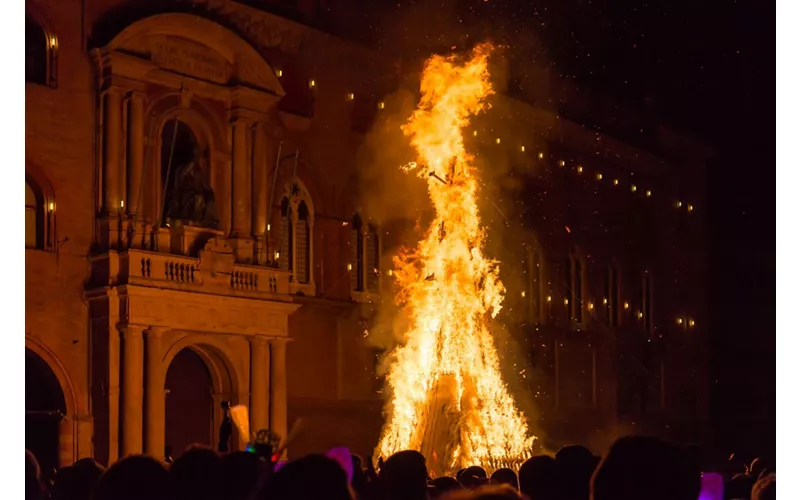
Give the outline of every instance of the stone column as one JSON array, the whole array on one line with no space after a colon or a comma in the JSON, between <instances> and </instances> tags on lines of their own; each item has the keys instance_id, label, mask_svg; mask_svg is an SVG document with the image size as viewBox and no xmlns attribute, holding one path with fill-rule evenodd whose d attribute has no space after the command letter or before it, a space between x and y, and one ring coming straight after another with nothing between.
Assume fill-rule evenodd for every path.
<instances>
[{"instance_id":1,"label":"stone column","mask_svg":"<svg viewBox=\"0 0 800 500\"><path fill-rule=\"evenodd\" d=\"M262 429L268 429L270 424L269 419L269 407L270 369L269 348L267 339L260 336L255 336L250 339L251 352L250 399L250 421L251 431L256 432Z\"/></svg>"},{"instance_id":2,"label":"stone column","mask_svg":"<svg viewBox=\"0 0 800 500\"><path fill-rule=\"evenodd\" d=\"M59 467L63 468L64 467L70 466L76 461L75 450L75 444L74 421L70 416L63 416L59 424Z\"/></svg>"},{"instance_id":3,"label":"stone column","mask_svg":"<svg viewBox=\"0 0 800 500\"><path fill-rule=\"evenodd\" d=\"M120 152L122 128L121 113L121 90L112 86L105 93L103 128L104 132L104 171L104 186L103 207L105 212L109 214L116 214L120 206L120 187L121 183Z\"/></svg>"},{"instance_id":4,"label":"stone column","mask_svg":"<svg viewBox=\"0 0 800 500\"><path fill-rule=\"evenodd\" d=\"M165 329L158 327L151 327L146 332L146 369L145 380L146 384L145 399L146 424L145 445L145 453L159 460L164 459L165 443L165 395L164 391L165 379L165 371L162 366L163 355L162 338Z\"/></svg>"},{"instance_id":5,"label":"stone column","mask_svg":"<svg viewBox=\"0 0 800 500\"><path fill-rule=\"evenodd\" d=\"M142 218L139 205L141 193L144 153L144 138L143 97L139 92L135 92L130 95L128 102L128 143L127 152L128 156L127 165L127 191L125 201L127 213L129 217L137 216L137 220Z\"/></svg>"},{"instance_id":6,"label":"stone column","mask_svg":"<svg viewBox=\"0 0 800 500\"><path fill-rule=\"evenodd\" d=\"M271 387L270 402L270 430L278 434L282 439L286 438L288 430L287 415L287 387L286 364L286 345L290 339L284 338L277 338L270 341L271 360L270 367L270 383Z\"/></svg>"},{"instance_id":7,"label":"stone column","mask_svg":"<svg viewBox=\"0 0 800 500\"><path fill-rule=\"evenodd\" d=\"M250 219L250 199L251 191L248 159L247 142L248 121L238 117L233 123L233 160L232 199L233 223L232 232L234 240L232 244L237 262L252 262L252 243Z\"/></svg>"},{"instance_id":8,"label":"stone column","mask_svg":"<svg viewBox=\"0 0 800 500\"><path fill-rule=\"evenodd\" d=\"M123 355L122 366L122 443L120 457L142 453L143 409L143 327L136 325L129 325L122 328L123 339L122 348Z\"/></svg>"},{"instance_id":9,"label":"stone column","mask_svg":"<svg viewBox=\"0 0 800 500\"><path fill-rule=\"evenodd\" d=\"M266 264L266 254L265 239L268 196L267 176L270 169L268 165L270 155L266 154L270 149L267 145L268 136L263 122L258 122L253 130L254 154L252 162L252 203L251 218L252 224L251 231L254 239L256 264Z\"/></svg>"}]
</instances>

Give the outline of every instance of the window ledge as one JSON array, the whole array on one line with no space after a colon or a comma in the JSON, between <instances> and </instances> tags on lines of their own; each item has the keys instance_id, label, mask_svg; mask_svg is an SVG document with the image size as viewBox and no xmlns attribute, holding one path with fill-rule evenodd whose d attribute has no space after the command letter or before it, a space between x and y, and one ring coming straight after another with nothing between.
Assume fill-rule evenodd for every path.
<instances>
[{"instance_id":1,"label":"window ledge","mask_svg":"<svg viewBox=\"0 0 800 500\"><path fill-rule=\"evenodd\" d=\"M316 296L316 287L313 282L307 283L299 283L294 281L290 281L289 286L289 293L293 295L300 293L306 296L310 296L312 297Z\"/></svg>"}]
</instances>

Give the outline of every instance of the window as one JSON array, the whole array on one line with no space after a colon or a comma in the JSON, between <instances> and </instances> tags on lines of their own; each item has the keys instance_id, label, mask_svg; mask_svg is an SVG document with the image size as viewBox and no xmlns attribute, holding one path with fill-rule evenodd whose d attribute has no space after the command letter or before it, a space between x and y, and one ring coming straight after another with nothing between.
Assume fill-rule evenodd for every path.
<instances>
[{"instance_id":1,"label":"window","mask_svg":"<svg viewBox=\"0 0 800 500\"><path fill-rule=\"evenodd\" d=\"M606 318L607 326L614 327L619 326L619 271L613 264L607 268L605 288L606 292L605 304L606 308Z\"/></svg>"},{"instance_id":2,"label":"window","mask_svg":"<svg viewBox=\"0 0 800 500\"><path fill-rule=\"evenodd\" d=\"M653 329L652 310L652 276L648 271L644 271L642 275L641 306L640 312L641 316L642 324L646 333L651 334Z\"/></svg>"},{"instance_id":3,"label":"window","mask_svg":"<svg viewBox=\"0 0 800 500\"><path fill-rule=\"evenodd\" d=\"M276 259L280 268L291 272L290 290L311 294L315 294L313 271L313 237L314 215L313 204L307 190L299 179L294 179L287 184L281 201L279 216L280 242L277 252Z\"/></svg>"},{"instance_id":4,"label":"window","mask_svg":"<svg viewBox=\"0 0 800 500\"><path fill-rule=\"evenodd\" d=\"M379 236L377 228L370 224L366 234L366 279L367 291L378 294L379 288Z\"/></svg>"},{"instance_id":5,"label":"window","mask_svg":"<svg viewBox=\"0 0 800 500\"><path fill-rule=\"evenodd\" d=\"M355 214L352 221L350 267L351 265L350 274L351 290L356 291L364 291L364 250L363 225L362 220L359 214Z\"/></svg>"},{"instance_id":6,"label":"window","mask_svg":"<svg viewBox=\"0 0 800 500\"><path fill-rule=\"evenodd\" d=\"M44 85L55 86L57 40L55 36L46 32L44 28L34 19L26 14L25 43L25 72L26 82Z\"/></svg>"},{"instance_id":7,"label":"window","mask_svg":"<svg viewBox=\"0 0 800 500\"><path fill-rule=\"evenodd\" d=\"M35 248L39 249L43 248L43 228L44 230L43 217L44 207L41 198L31 185L26 179L25 206L25 242L26 248Z\"/></svg>"},{"instance_id":8,"label":"window","mask_svg":"<svg viewBox=\"0 0 800 500\"><path fill-rule=\"evenodd\" d=\"M529 250L528 261L528 318L530 323L543 323L543 305L542 301L543 281L543 259L540 251L535 248Z\"/></svg>"}]
</instances>

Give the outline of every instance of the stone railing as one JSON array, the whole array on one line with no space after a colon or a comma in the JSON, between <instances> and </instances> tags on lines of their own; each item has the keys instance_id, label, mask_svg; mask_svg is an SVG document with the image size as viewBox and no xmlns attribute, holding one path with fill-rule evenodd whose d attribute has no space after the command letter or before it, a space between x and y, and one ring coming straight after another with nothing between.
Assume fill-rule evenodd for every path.
<instances>
[{"instance_id":1,"label":"stone railing","mask_svg":"<svg viewBox=\"0 0 800 500\"><path fill-rule=\"evenodd\" d=\"M201 258L131 249L125 252L105 256L109 259L108 275L112 283L146 286L154 286L213 293L250 294L290 294L290 273L284 270L269 267L238 264L233 264L231 269L227 269L223 266L215 268L212 264L207 262L204 268ZM119 279L114 280L114 267L117 267ZM115 256L118 260L118 267L112 262Z\"/></svg>"}]
</instances>

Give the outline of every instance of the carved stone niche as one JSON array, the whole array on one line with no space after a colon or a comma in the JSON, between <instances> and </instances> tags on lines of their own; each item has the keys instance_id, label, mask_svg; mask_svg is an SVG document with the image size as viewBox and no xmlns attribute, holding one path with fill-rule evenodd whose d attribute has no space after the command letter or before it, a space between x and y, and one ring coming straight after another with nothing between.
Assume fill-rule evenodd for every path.
<instances>
[{"instance_id":1,"label":"carved stone niche","mask_svg":"<svg viewBox=\"0 0 800 500\"><path fill-rule=\"evenodd\" d=\"M170 253L179 255L183 255L196 257L207 245L207 243L213 239L218 239L224 237L224 231L184 224L179 221L173 221L169 230L170 240Z\"/></svg>"},{"instance_id":2,"label":"carved stone niche","mask_svg":"<svg viewBox=\"0 0 800 500\"><path fill-rule=\"evenodd\" d=\"M216 236L205 244L204 248L199 253L199 266L198 270L199 276L205 286L228 289L230 285L231 276L233 273L235 261L234 251L225 241L221 236Z\"/></svg>"}]
</instances>

